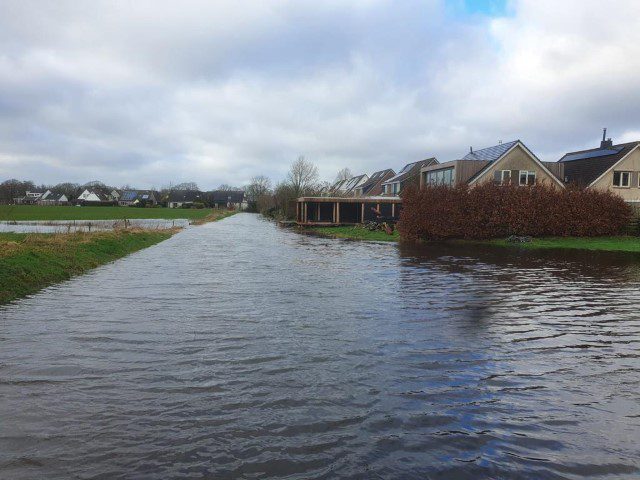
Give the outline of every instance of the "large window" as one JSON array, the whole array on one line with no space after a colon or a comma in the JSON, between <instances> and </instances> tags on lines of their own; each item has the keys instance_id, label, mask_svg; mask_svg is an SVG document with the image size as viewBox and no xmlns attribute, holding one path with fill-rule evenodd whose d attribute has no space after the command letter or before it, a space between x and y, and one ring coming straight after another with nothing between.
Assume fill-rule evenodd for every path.
<instances>
[{"instance_id":1,"label":"large window","mask_svg":"<svg viewBox=\"0 0 640 480\"><path fill-rule=\"evenodd\" d=\"M519 184L520 186L529 185L534 185L536 182L536 173L533 171L520 171L519 174Z\"/></svg>"},{"instance_id":2,"label":"large window","mask_svg":"<svg viewBox=\"0 0 640 480\"><path fill-rule=\"evenodd\" d=\"M631 176L631 172L625 171L614 171L613 176L613 186L615 187L626 188L630 187Z\"/></svg>"},{"instance_id":3,"label":"large window","mask_svg":"<svg viewBox=\"0 0 640 480\"><path fill-rule=\"evenodd\" d=\"M453 167L448 169L438 170L426 172L424 182L425 180L425 185L445 185L452 186L454 181Z\"/></svg>"}]
</instances>

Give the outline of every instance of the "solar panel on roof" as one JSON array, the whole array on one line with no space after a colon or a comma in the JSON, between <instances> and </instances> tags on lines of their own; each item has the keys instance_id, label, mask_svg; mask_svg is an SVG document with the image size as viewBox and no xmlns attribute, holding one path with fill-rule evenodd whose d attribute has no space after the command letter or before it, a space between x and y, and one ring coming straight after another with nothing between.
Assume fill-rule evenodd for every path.
<instances>
[{"instance_id":1,"label":"solar panel on roof","mask_svg":"<svg viewBox=\"0 0 640 480\"><path fill-rule=\"evenodd\" d=\"M602 157L616 154L623 148L619 147L615 147L613 148L601 149L593 150L585 152L580 152L572 154L567 154L562 160L562 162L584 159Z\"/></svg>"}]
</instances>

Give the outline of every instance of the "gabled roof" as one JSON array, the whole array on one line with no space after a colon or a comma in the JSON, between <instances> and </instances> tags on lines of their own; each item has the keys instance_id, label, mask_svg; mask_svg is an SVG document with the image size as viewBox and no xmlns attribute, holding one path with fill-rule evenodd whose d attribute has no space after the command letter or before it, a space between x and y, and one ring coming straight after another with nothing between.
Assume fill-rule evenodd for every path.
<instances>
[{"instance_id":1,"label":"gabled roof","mask_svg":"<svg viewBox=\"0 0 640 480\"><path fill-rule=\"evenodd\" d=\"M397 174L389 179L383 182L383 186L384 185L392 183L401 182L418 174L421 168L425 166L438 163L437 159L434 157L431 158L410 163L404 166L402 170Z\"/></svg>"},{"instance_id":2,"label":"gabled roof","mask_svg":"<svg viewBox=\"0 0 640 480\"><path fill-rule=\"evenodd\" d=\"M632 150L640 144L639 141L604 147L566 153L558 162L564 164L564 181L568 183L576 183L585 186L590 185L622 159Z\"/></svg>"},{"instance_id":3,"label":"gabled roof","mask_svg":"<svg viewBox=\"0 0 640 480\"><path fill-rule=\"evenodd\" d=\"M513 141L479 150L473 154L480 154L477 156L483 158L473 158L470 160L482 160L488 162L488 163L467 181L470 185L481 177L495 164L501 160L513 149L517 146L520 146L532 159L536 163L552 178L555 180L558 185L564 188L563 182L542 162L528 149L524 143L519 140ZM470 153L462 159L465 160L469 160L468 156L473 153ZM506 144L509 148L504 148ZM499 154L499 156L494 156Z\"/></svg>"},{"instance_id":4,"label":"gabled roof","mask_svg":"<svg viewBox=\"0 0 640 480\"><path fill-rule=\"evenodd\" d=\"M137 198L138 194L138 192L134 190L127 190L123 191L121 196L120 199L122 201L133 201Z\"/></svg>"},{"instance_id":5,"label":"gabled roof","mask_svg":"<svg viewBox=\"0 0 640 480\"><path fill-rule=\"evenodd\" d=\"M356 176L352 177L346 181L342 186L342 189L346 195L347 194L351 193L355 188L365 182L368 178L366 174Z\"/></svg>"},{"instance_id":6,"label":"gabled roof","mask_svg":"<svg viewBox=\"0 0 640 480\"><path fill-rule=\"evenodd\" d=\"M244 191L238 190L228 191L224 190L210 191L209 193L211 201L218 203L242 203L244 198Z\"/></svg>"},{"instance_id":7,"label":"gabled roof","mask_svg":"<svg viewBox=\"0 0 640 480\"><path fill-rule=\"evenodd\" d=\"M370 194L374 195L378 195L382 193L381 186L384 181L388 178L395 176L395 172L391 169L388 169L379 171L373 173L366 182L355 188L362 190L362 194L365 195ZM377 193L376 190L380 190Z\"/></svg>"},{"instance_id":8,"label":"gabled roof","mask_svg":"<svg viewBox=\"0 0 640 480\"><path fill-rule=\"evenodd\" d=\"M202 200L203 193L199 191L185 190L173 190L169 192L168 199L169 202L183 202L181 203L190 202L194 202Z\"/></svg>"},{"instance_id":9,"label":"gabled roof","mask_svg":"<svg viewBox=\"0 0 640 480\"><path fill-rule=\"evenodd\" d=\"M345 183L349 179L343 179L335 182L329 189L331 192L340 191Z\"/></svg>"},{"instance_id":10,"label":"gabled roof","mask_svg":"<svg viewBox=\"0 0 640 480\"><path fill-rule=\"evenodd\" d=\"M503 143L493 146L470 152L463 157L462 160L473 160L494 161L500 158L506 153L515 145L520 142L519 140L515 140L509 142Z\"/></svg>"}]
</instances>

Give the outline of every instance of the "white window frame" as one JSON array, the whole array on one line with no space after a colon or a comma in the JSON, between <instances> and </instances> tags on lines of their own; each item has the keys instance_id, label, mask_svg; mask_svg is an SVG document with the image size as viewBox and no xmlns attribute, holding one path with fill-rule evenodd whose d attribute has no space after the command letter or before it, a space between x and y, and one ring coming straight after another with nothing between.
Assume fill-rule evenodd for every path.
<instances>
[{"instance_id":1,"label":"white window frame","mask_svg":"<svg viewBox=\"0 0 640 480\"><path fill-rule=\"evenodd\" d=\"M519 177L519 186L529 186L528 179L529 179L529 175L533 175L533 183L532 185L536 183L537 177L537 175L535 171L520 170L518 175ZM525 176L525 183L522 183L522 177L523 173Z\"/></svg>"},{"instance_id":2,"label":"white window frame","mask_svg":"<svg viewBox=\"0 0 640 480\"><path fill-rule=\"evenodd\" d=\"M613 174L612 183L614 188L630 188L631 186L631 182L632 172L630 171L624 171L620 170L618 171L614 171ZM620 185L616 185L615 182L615 176L616 172L620 174ZM627 181L625 185L622 181L623 177L624 178L624 174L627 174Z\"/></svg>"},{"instance_id":3,"label":"white window frame","mask_svg":"<svg viewBox=\"0 0 640 480\"><path fill-rule=\"evenodd\" d=\"M500 173L500 186L504 186L510 184L511 182L511 170L501 170ZM505 183L505 173L509 174L508 175L509 183Z\"/></svg>"}]
</instances>

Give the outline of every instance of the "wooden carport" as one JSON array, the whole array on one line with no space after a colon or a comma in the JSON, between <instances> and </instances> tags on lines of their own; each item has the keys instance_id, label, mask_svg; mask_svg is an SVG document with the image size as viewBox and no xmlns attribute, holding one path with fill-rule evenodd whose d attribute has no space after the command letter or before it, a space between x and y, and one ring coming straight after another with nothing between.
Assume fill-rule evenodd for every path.
<instances>
[{"instance_id":1,"label":"wooden carport","mask_svg":"<svg viewBox=\"0 0 640 480\"><path fill-rule=\"evenodd\" d=\"M296 222L300 225L312 225L323 226L356 224L376 220L378 215L373 212L374 208L384 216L395 220L399 219L402 201L400 197L389 197L379 196L377 197L302 197L297 199L296 208Z\"/></svg>"}]
</instances>

